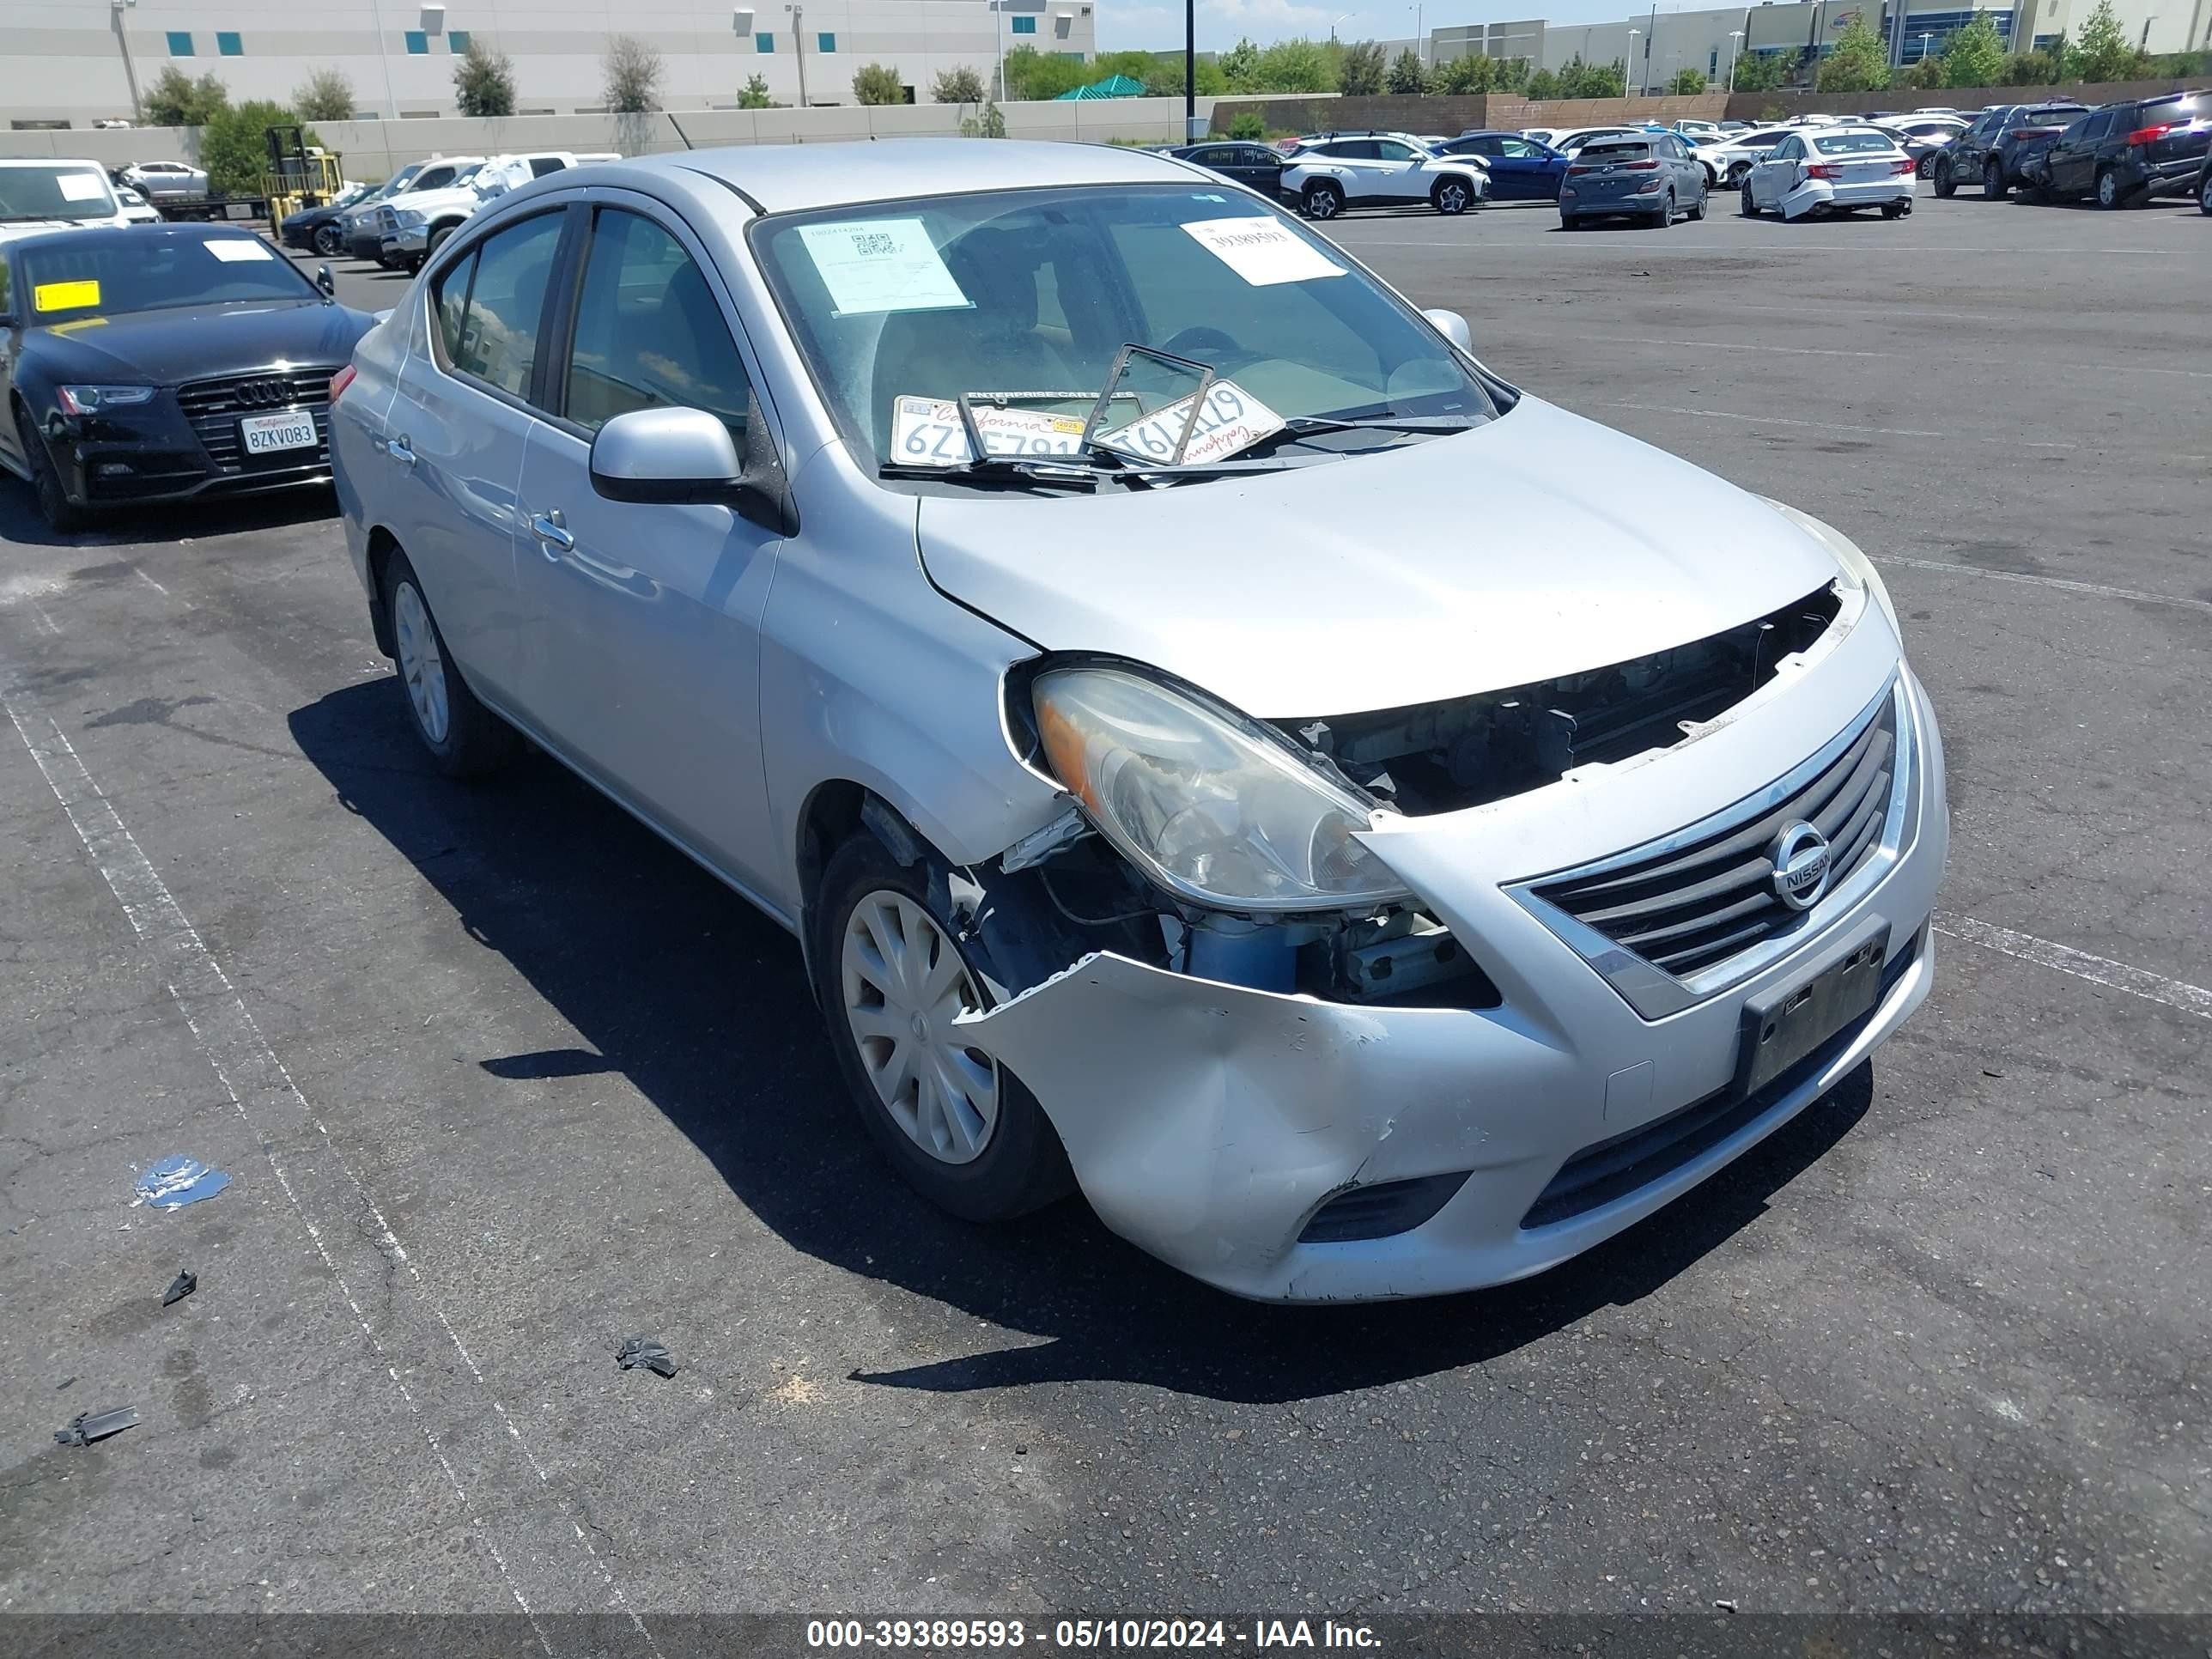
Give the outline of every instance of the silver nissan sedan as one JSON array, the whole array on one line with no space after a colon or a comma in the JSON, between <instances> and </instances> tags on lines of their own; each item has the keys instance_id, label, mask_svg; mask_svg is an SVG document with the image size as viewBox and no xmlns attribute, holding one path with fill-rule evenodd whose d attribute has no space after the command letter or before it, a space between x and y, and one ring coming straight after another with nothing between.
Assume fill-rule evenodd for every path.
<instances>
[{"instance_id":1,"label":"silver nissan sedan","mask_svg":"<svg viewBox=\"0 0 2212 1659\"><path fill-rule=\"evenodd\" d=\"M1192 1274L1243 1296L1303 1301L1457 1291L1544 1270L1652 1213L1771 1133L1859 1065L1926 997L1948 824L1937 725L1869 560L1835 529L1540 400L1478 361L1462 317L1416 309L1344 252L1255 193L1168 157L1099 147L951 140L695 152L550 174L472 216L333 382L332 452L351 554L415 730L443 773L481 774L533 740L795 933L842 1070L868 1130L906 1180L952 1213L1010 1218L1079 1188L1109 1227Z\"/></svg>"}]
</instances>

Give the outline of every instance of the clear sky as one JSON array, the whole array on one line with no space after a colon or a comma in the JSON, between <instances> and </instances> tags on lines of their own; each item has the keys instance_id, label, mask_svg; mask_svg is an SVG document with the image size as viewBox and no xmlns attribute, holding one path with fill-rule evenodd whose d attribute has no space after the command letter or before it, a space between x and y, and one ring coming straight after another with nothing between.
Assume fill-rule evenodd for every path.
<instances>
[{"instance_id":1,"label":"clear sky","mask_svg":"<svg viewBox=\"0 0 2212 1659\"><path fill-rule=\"evenodd\" d=\"M1326 40L1334 20L1351 9L1352 0L1313 4L1299 0L1199 0L1196 19L1200 50L1226 50L1245 35L1260 44L1299 36ZM1421 28L1535 18L1562 23L1613 22L1650 7L1625 0L1432 0L1422 9ZM1182 5L1151 0L1095 0L1097 43L1102 50L1166 49L1182 43L1185 26ZM1334 23L1339 39L1410 39L1415 34L1415 6L1394 0L1370 0L1369 5ZM1705 9L1711 1L1700 4L1661 3L1661 12Z\"/></svg>"}]
</instances>

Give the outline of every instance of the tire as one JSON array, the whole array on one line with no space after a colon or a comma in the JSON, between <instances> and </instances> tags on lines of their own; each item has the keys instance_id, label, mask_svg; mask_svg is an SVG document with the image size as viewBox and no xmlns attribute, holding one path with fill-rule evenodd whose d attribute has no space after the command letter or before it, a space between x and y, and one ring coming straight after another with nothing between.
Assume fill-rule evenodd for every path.
<instances>
[{"instance_id":1,"label":"tire","mask_svg":"<svg viewBox=\"0 0 2212 1659\"><path fill-rule=\"evenodd\" d=\"M1671 228L1676 218L1676 201L1671 187L1663 195L1661 204L1651 222L1653 228L1664 230Z\"/></svg>"},{"instance_id":2,"label":"tire","mask_svg":"<svg viewBox=\"0 0 2212 1659\"><path fill-rule=\"evenodd\" d=\"M1931 178L1935 170L1935 158L1932 152L1919 158L1916 167L1916 178L1924 179Z\"/></svg>"},{"instance_id":3,"label":"tire","mask_svg":"<svg viewBox=\"0 0 2212 1659\"><path fill-rule=\"evenodd\" d=\"M1301 207L1308 217L1325 222L1334 219L1343 211L1344 199L1340 188L1333 183L1324 180L1316 180L1306 185L1301 198Z\"/></svg>"},{"instance_id":4,"label":"tire","mask_svg":"<svg viewBox=\"0 0 2212 1659\"><path fill-rule=\"evenodd\" d=\"M2200 211L2207 216L2212 216L2212 165L2209 165L2200 174L2198 184L2197 197Z\"/></svg>"},{"instance_id":5,"label":"tire","mask_svg":"<svg viewBox=\"0 0 2212 1659\"><path fill-rule=\"evenodd\" d=\"M335 223L325 222L314 228L312 237L313 246L315 252L326 258L334 258L341 256L344 251L344 243Z\"/></svg>"},{"instance_id":6,"label":"tire","mask_svg":"<svg viewBox=\"0 0 2212 1659\"><path fill-rule=\"evenodd\" d=\"M1883 218L1887 220L1896 220L1905 216L1910 211L1909 204L1900 203L1883 204L1880 210Z\"/></svg>"},{"instance_id":7,"label":"tire","mask_svg":"<svg viewBox=\"0 0 2212 1659\"><path fill-rule=\"evenodd\" d=\"M1431 205L1439 215L1455 216L1467 211L1474 201L1472 188L1462 179L1444 179L1438 181L1432 188L1431 194Z\"/></svg>"},{"instance_id":8,"label":"tire","mask_svg":"<svg viewBox=\"0 0 2212 1659\"><path fill-rule=\"evenodd\" d=\"M459 227L452 225L444 225L434 228L428 237L425 253L416 263L417 270L422 261L435 256Z\"/></svg>"},{"instance_id":9,"label":"tire","mask_svg":"<svg viewBox=\"0 0 2212 1659\"><path fill-rule=\"evenodd\" d=\"M1948 157L1938 161L1933 178L1934 193L1940 198L1949 199L1954 193L1957 185Z\"/></svg>"},{"instance_id":10,"label":"tire","mask_svg":"<svg viewBox=\"0 0 2212 1659\"><path fill-rule=\"evenodd\" d=\"M1561 230L1571 232L1582 229L1584 222L1577 216L1562 213L1560 225Z\"/></svg>"},{"instance_id":11,"label":"tire","mask_svg":"<svg viewBox=\"0 0 2212 1659\"><path fill-rule=\"evenodd\" d=\"M1686 216L1692 222L1702 222L1706 217L1709 200L1709 192L1701 191L1697 200L1688 210Z\"/></svg>"},{"instance_id":12,"label":"tire","mask_svg":"<svg viewBox=\"0 0 2212 1659\"><path fill-rule=\"evenodd\" d=\"M1740 199L1740 215L1747 218L1757 218L1759 215L1759 210L1747 179L1741 186Z\"/></svg>"},{"instance_id":13,"label":"tire","mask_svg":"<svg viewBox=\"0 0 2212 1659\"><path fill-rule=\"evenodd\" d=\"M2128 194L2122 186L2116 173L2108 168L2099 170L2095 182L2095 201L2100 209L2109 211L2116 210L2126 205Z\"/></svg>"},{"instance_id":14,"label":"tire","mask_svg":"<svg viewBox=\"0 0 2212 1659\"><path fill-rule=\"evenodd\" d=\"M1042 1109L1020 1081L972 1051L943 1042L942 1034L953 1010L991 1006L988 968L948 927L945 872L926 857L911 866L900 866L872 834L862 831L846 842L829 860L809 912L809 958L836 1062L870 1137L903 1179L935 1206L964 1220L987 1222L1009 1220L1061 1198L1073 1185L1064 1150ZM885 944L925 977L919 982L900 971ZM888 1094L878 1080L896 1064L900 1067ZM940 991L930 991L941 970L952 975Z\"/></svg>"},{"instance_id":15,"label":"tire","mask_svg":"<svg viewBox=\"0 0 2212 1659\"><path fill-rule=\"evenodd\" d=\"M1984 165L1983 171L1983 188L1984 199L1997 200L2004 198L2009 193L2002 161L1992 156Z\"/></svg>"},{"instance_id":16,"label":"tire","mask_svg":"<svg viewBox=\"0 0 2212 1659\"><path fill-rule=\"evenodd\" d=\"M82 530L89 521L88 511L70 501L43 435L39 432L27 409L19 403L15 409L15 426L40 514L51 530L64 535Z\"/></svg>"},{"instance_id":17,"label":"tire","mask_svg":"<svg viewBox=\"0 0 2212 1659\"><path fill-rule=\"evenodd\" d=\"M392 623L398 684L410 724L441 773L456 779L487 775L508 763L520 748L519 734L477 700L454 665L416 575L404 553L393 552L384 572L384 601Z\"/></svg>"},{"instance_id":18,"label":"tire","mask_svg":"<svg viewBox=\"0 0 2212 1659\"><path fill-rule=\"evenodd\" d=\"M1751 168L1749 163L1739 161L1730 165L1725 181L1729 188L1740 188L1747 183Z\"/></svg>"}]
</instances>

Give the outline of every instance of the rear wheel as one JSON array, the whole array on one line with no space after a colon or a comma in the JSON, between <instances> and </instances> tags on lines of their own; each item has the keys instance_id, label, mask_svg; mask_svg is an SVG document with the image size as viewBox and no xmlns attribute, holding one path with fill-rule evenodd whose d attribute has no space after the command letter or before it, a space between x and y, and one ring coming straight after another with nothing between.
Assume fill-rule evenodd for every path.
<instances>
[{"instance_id":1,"label":"rear wheel","mask_svg":"<svg viewBox=\"0 0 2212 1659\"><path fill-rule=\"evenodd\" d=\"M484 775L503 765L520 747L517 733L476 699L453 664L416 573L404 554L393 552L385 573L385 599L392 629L399 682L414 728L441 772L455 778Z\"/></svg>"},{"instance_id":2,"label":"rear wheel","mask_svg":"<svg viewBox=\"0 0 2212 1659\"><path fill-rule=\"evenodd\" d=\"M1325 221L1333 219L1341 212L1345 202L1341 190L1334 184L1322 179L1308 184L1300 200L1308 217Z\"/></svg>"},{"instance_id":3,"label":"rear wheel","mask_svg":"<svg viewBox=\"0 0 2212 1659\"><path fill-rule=\"evenodd\" d=\"M1985 162L1983 173L1983 185L1985 199L2002 199L2008 193L2008 188L2002 163L1996 158L1993 157Z\"/></svg>"},{"instance_id":4,"label":"rear wheel","mask_svg":"<svg viewBox=\"0 0 2212 1659\"><path fill-rule=\"evenodd\" d=\"M963 1040L956 1018L991 1006L985 971L966 951L949 923L944 880L927 859L903 866L865 831L849 840L830 859L811 915L810 959L838 1065L871 1137L904 1179L938 1206L972 1222L1015 1218L1062 1196L1072 1184L1065 1153L1041 1107L1019 1081Z\"/></svg>"},{"instance_id":5,"label":"rear wheel","mask_svg":"<svg viewBox=\"0 0 2212 1659\"><path fill-rule=\"evenodd\" d=\"M1471 186L1464 180L1449 178L1438 181L1431 192L1431 204L1438 213L1446 216L1456 216L1465 212L1473 204L1474 197Z\"/></svg>"},{"instance_id":6,"label":"rear wheel","mask_svg":"<svg viewBox=\"0 0 2212 1659\"><path fill-rule=\"evenodd\" d=\"M1883 204L1881 209L1881 215L1886 219L1893 220L1901 218L1911 211L1911 204L1905 203L1891 203Z\"/></svg>"},{"instance_id":7,"label":"rear wheel","mask_svg":"<svg viewBox=\"0 0 2212 1659\"><path fill-rule=\"evenodd\" d=\"M1653 228L1665 229L1672 227L1676 216L1676 201L1673 191L1670 187L1663 196L1658 210L1652 220Z\"/></svg>"},{"instance_id":8,"label":"rear wheel","mask_svg":"<svg viewBox=\"0 0 2212 1659\"><path fill-rule=\"evenodd\" d=\"M61 534L82 530L88 521L88 511L70 501L43 437L26 409L19 403L15 412L16 428L40 514L50 528Z\"/></svg>"},{"instance_id":9,"label":"rear wheel","mask_svg":"<svg viewBox=\"0 0 2212 1659\"><path fill-rule=\"evenodd\" d=\"M1687 217L1693 221L1703 221L1706 216L1708 206L1708 192L1700 191L1698 197L1687 210Z\"/></svg>"},{"instance_id":10,"label":"rear wheel","mask_svg":"<svg viewBox=\"0 0 2212 1659\"><path fill-rule=\"evenodd\" d=\"M1935 159L1932 153L1920 157L1916 167L1916 178L1927 179L1932 177L1935 168Z\"/></svg>"}]
</instances>

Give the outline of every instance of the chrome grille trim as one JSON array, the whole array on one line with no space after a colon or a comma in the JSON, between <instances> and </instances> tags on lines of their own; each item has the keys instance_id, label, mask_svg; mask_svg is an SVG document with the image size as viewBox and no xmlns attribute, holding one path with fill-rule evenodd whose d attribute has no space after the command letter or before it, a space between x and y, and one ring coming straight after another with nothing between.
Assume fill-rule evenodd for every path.
<instances>
[{"instance_id":1,"label":"chrome grille trim","mask_svg":"<svg viewBox=\"0 0 2212 1659\"><path fill-rule=\"evenodd\" d=\"M246 470L236 422L242 416L302 410L313 412L319 441L313 453L302 450L285 464L295 467L329 465L329 381L337 371L336 368L284 366L193 382L179 387L175 396L205 453L227 477Z\"/></svg>"},{"instance_id":2,"label":"chrome grille trim","mask_svg":"<svg viewBox=\"0 0 2212 1659\"><path fill-rule=\"evenodd\" d=\"M1756 793L1681 830L1602 859L1510 884L1504 890L1579 955L1645 1020L1662 1019L1740 983L1820 935L1852 908L1887 876L1917 830L1913 811L1918 744L1908 688L1901 672L1838 734L1798 766ZM1679 974L1668 971L1547 897L1550 891L1652 866L1749 827L1796 800L1859 746L1879 725L1894 733L1887 787L1870 853L1862 847L1854 866L1840 872L1820 902L1783 927L1768 929L1740 949Z\"/></svg>"}]
</instances>

